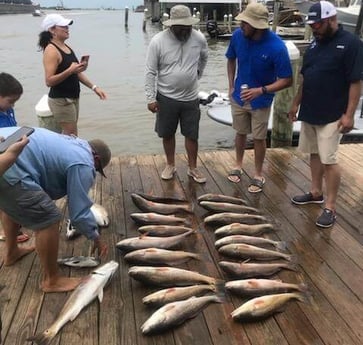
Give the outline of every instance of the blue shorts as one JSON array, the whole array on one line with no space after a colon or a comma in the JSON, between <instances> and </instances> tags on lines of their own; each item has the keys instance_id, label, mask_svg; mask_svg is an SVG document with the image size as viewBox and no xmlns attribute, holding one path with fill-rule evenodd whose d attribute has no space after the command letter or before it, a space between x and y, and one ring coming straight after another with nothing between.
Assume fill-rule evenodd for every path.
<instances>
[{"instance_id":1,"label":"blue shorts","mask_svg":"<svg viewBox=\"0 0 363 345\"><path fill-rule=\"evenodd\" d=\"M158 93L156 98L159 106L159 110L156 116L155 130L160 138L169 138L175 135L179 121L180 123L181 132L183 136L193 140L198 140L199 128L200 114L199 101L198 99L191 101L184 102L171 99Z\"/></svg>"},{"instance_id":2,"label":"blue shorts","mask_svg":"<svg viewBox=\"0 0 363 345\"><path fill-rule=\"evenodd\" d=\"M35 231L43 229L58 222L62 219L62 215L55 203L41 187L34 187L30 188L19 182L12 186L1 177L0 178L0 209L8 215L17 223L24 227Z\"/></svg>"}]
</instances>

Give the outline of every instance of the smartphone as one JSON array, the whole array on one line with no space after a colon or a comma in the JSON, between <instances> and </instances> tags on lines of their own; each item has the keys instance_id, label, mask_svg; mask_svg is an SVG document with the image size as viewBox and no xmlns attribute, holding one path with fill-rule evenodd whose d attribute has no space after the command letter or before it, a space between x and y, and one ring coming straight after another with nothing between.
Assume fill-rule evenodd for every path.
<instances>
[{"instance_id":1,"label":"smartphone","mask_svg":"<svg viewBox=\"0 0 363 345\"><path fill-rule=\"evenodd\" d=\"M88 63L90 56L88 55L84 55L81 57L81 61L79 62L84 63Z\"/></svg>"},{"instance_id":2,"label":"smartphone","mask_svg":"<svg viewBox=\"0 0 363 345\"><path fill-rule=\"evenodd\" d=\"M7 137L4 141L0 142L0 153L2 153L6 151L9 146L18 141L21 140L24 135L28 136L32 134L34 132L34 128L25 126L23 126Z\"/></svg>"}]
</instances>

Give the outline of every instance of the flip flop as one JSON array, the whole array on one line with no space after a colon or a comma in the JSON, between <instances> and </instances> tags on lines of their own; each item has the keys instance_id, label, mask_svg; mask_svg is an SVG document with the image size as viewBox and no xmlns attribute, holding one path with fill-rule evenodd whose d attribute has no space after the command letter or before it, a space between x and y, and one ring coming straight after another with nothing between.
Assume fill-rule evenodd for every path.
<instances>
[{"instance_id":1,"label":"flip flop","mask_svg":"<svg viewBox=\"0 0 363 345\"><path fill-rule=\"evenodd\" d=\"M229 172L227 177L229 181L230 181L234 183L239 183L241 181L242 171L241 169L234 169ZM238 178L235 180L230 178L235 177Z\"/></svg>"},{"instance_id":2,"label":"flip flop","mask_svg":"<svg viewBox=\"0 0 363 345\"><path fill-rule=\"evenodd\" d=\"M262 177L262 179L253 178L251 181L250 186L249 184L248 191L251 193L258 193L262 191L265 183L266 182L264 177Z\"/></svg>"}]
</instances>

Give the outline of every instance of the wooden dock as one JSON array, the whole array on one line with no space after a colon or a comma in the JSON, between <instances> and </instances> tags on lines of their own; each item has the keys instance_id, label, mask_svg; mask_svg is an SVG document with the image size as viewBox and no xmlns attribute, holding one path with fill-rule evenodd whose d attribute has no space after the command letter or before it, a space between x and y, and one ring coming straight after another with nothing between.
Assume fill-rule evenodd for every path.
<instances>
[{"instance_id":1,"label":"wooden dock","mask_svg":"<svg viewBox=\"0 0 363 345\"><path fill-rule=\"evenodd\" d=\"M363 342L363 144L343 144L339 156L342 169L342 182L338 200L338 218L334 228L322 230L315 227L315 221L321 210L321 205L307 205L298 207L291 204L290 197L310 188L310 173L307 157L301 155L295 148L285 149L268 149L264 169L266 180L263 192L257 195L247 193L248 182L253 172L253 150L246 151L244 162L244 174L240 184L227 182L226 173L233 165L234 151L203 152L199 154L199 166L208 178L206 185L198 185L187 177L186 155L180 154L177 158L177 177L171 181L161 181L160 175L164 165L164 155L115 157L106 171L108 179L98 177L92 195L97 203L102 204L109 212L111 223L109 227L103 230L103 237L109 244L110 251L106 261L114 259L120 263L119 270L105 291L102 303L95 301L81 312L76 320L65 325L52 344L63 345L187 345L230 345L313 345L359 345ZM199 229L196 235L191 235L182 246L183 250L203 254L203 261L189 261L188 265L178 266L225 280L232 280L223 273L217 263L222 259L214 248L214 227L204 225L203 217L208 213L196 204L196 198L207 192L247 198L252 206L260 208L277 230L267 234L270 239L287 241L288 251L298 258L299 272L281 271L277 277L287 282L308 284L311 294L311 303L290 302L284 311L263 321L248 323L239 323L232 320L229 314L243 302L242 298L226 294L226 303L209 305L202 313L177 328L159 335L143 336L139 328L153 311L142 304L142 297L159 288L146 287L128 276L128 266L115 246L122 238L137 236L137 227L129 215L134 212L140 212L133 203L130 196L134 192L143 192L161 196L177 196L186 198L195 205L192 227ZM0 303L3 326L3 345L28 345L26 338L47 328L57 316L68 296L64 293L44 294L39 290L40 268L38 257L32 253L12 267L0 266L0 285L6 286L0 293ZM90 243L81 237L73 241L65 241L65 221L62 225L59 257L89 254ZM89 269L70 269L61 267L63 272L72 276L88 275ZM64 211L66 220L66 204L62 199L58 204ZM0 251L4 251L4 244L0 242Z\"/></svg>"}]
</instances>

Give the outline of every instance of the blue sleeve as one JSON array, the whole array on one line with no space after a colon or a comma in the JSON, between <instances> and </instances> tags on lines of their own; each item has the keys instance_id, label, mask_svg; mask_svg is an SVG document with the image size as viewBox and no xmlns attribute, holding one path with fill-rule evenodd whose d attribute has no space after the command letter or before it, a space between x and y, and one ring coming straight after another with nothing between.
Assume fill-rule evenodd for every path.
<instances>
[{"instance_id":1,"label":"blue sleeve","mask_svg":"<svg viewBox=\"0 0 363 345\"><path fill-rule=\"evenodd\" d=\"M94 217L90 209L93 203L88 194L89 190L93 186L95 178L95 171L86 165L74 165L67 170L67 192L69 216L73 226L90 240L93 240L99 237L98 226Z\"/></svg>"}]
</instances>

